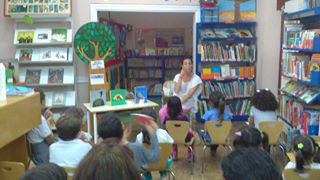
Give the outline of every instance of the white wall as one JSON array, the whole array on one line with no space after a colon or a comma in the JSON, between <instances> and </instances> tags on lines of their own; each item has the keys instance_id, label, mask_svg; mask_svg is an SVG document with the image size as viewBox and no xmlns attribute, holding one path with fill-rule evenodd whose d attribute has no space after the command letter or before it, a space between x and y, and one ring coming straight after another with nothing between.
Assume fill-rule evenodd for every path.
<instances>
[{"instance_id":1,"label":"white wall","mask_svg":"<svg viewBox=\"0 0 320 180\"><path fill-rule=\"evenodd\" d=\"M13 59L14 57L15 52L15 48L13 44L14 28L14 24L12 19L10 18L4 17L4 4L2 0L0 3L0 60L3 59Z\"/></svg>"}]
</instances>

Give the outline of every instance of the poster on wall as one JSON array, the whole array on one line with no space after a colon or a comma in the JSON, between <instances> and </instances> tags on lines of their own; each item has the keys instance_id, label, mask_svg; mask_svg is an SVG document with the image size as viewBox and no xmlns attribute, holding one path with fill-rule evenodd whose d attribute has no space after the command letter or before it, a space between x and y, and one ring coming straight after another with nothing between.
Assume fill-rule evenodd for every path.
<instances>
[{"instance_id":1,"label":"poster on wall","mask_svg":"<svg viewBox=\"0 0 320 180\"><path fill-rule=\"evenodd\" d=\"M219 0L220 22L256 22L256 0Z\"/></svg>"},{"instance_id":2,"label":"poster on wall","mask_svg":"<svg viewBox=\"0 0 320 180\"><path fill-rule=\"evenodd\" d=\"M72 0L5 0L5 16L18 15L44 15L51 16L64 15L71 16Z\"/></svg>"}]
</instances>

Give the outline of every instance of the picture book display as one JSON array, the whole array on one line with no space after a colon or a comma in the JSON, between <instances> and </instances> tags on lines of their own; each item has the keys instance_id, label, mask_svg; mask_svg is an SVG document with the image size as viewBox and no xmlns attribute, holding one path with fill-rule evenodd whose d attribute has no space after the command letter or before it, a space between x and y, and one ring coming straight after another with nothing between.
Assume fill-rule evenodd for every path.
<instances>
[{"instance_id":1,"label":"picture book display","mask_svg":"<svg viewBox=\"0 0 320 180\"><path fill-rule=\"evenodd\" d=\"M139 86L135 87L134 95L135 103L141 103L139 102L147 103L148 95L148 91L146 86Z\"/></svg>"},{"instance_id":2,"label":"picture book display","mask_svg":"<svg viewBox=\"0 0 320 180\"><path fill-rule=\"evenodd\" d=\"M100 89L96 90L91 90L90 93L90 101L91 107L95 107L102 106L106 105L106 91L103 89Z\"/></svg>"},{"instance_id":3,"label":"picture book display","mask_svg":"<svg viewBox=\"0 0 320 180\"><path fill-rule=\"evenodd\" d=\"M122 89L113 89L115 90L111 90L110 93L110 101L112 106L119 105L127 104L126 103L126 90Z\"/></svg>"},{"instance_id":4,"label":"picture book display","mask_svg":"<svg viewBox=\"0 0 320 180\"><path fill-rule=\"evenodd\" d=\"M63 28L58 28L54 29L19 29L15 31L14 43L17 44L41 44L60 43L71 43L72 41L72 31L71 29Z\"/></svg>"},{"instance_id":5,"label":"picture book display","mask_svg":"<svg viewBox=\"0 0 320 180\"><path fill-rule=\"evenodd\" d=\"M35 32L35 38L34 43L50 43L51 41L51 33L52 35L51 29L37 29Z\"/></svg>"},{"instance_id":6,"label":"picture book display","mask_svg":"<svg viewBox=\"0 0 320 180\"><path fill-rule=\"evenodd\" d=\"M51 107L60 106L58 107L65 106L75 106L75 91L55 91L53 92L47 91L45 92L46 98L46 106L49 107L53 106Z\"/></svg>"},{"instance_id":7,"label":"picture book display","mask_svg":"<svg viewBox=\"0 0 320 180\"><path fill-rule=\"evenodd\" d=\"M318 89L312 88L303 85L303 84L293 81L291 81L287 83L286 86L281 89L284 92L293 96L307 104L311 103L320 95L320 91Z\"/></svg>"},{"instance_id":8,"label":"picture book display","mask_svg":"<svg viewBox=\"0 0 320 180\"><path fill-rule=\"evenodd\" d=\"M22 49L20 50L19 59L21 61L30 61L32 60L33 50L34 49Z\"/></svg>"},{"instance_id":9,"label":"picture book display","mask_svg":"<svg viewBox=\"0 0 320 180\"><path fill-rule=\"evenodd\" d=\"M55 93L53 99L54 97L52 105L53 104L55 106L64 105L65 103L65 97L64 93Z\"/></svg>"},{"instance_id":10,"label":"picture book display","mask_svg":"<svg viewBox=\"0 0 320 180\"><path fill-rule=\"evenodd\" d=\"M5 14L6 16L13 15L44 15L48 16L65 15L71 15L71 0L4 0L5 4Z\"/></svg>"},{"instance_id":11,"label":"picture book display","mask_svg":"<svg viewBox=\"0 0 320 180\"><path fill-rule=\"evenodd\" d=\"M72 48L25 48L21 49L17 49L16 53L15 58L22 62L23 61L72 61L73 57L72 56Z\"/></svg>"},{"instance_id":12,"label":"picture book display","mask_svg":"<svg viewBox=\"0 0 320 180\"><path fill-rule=\"evenodd\" d=\"M38 84L40 83L41 73L41 69L27 69L26 71L25 82L28 84Z\"/></svg>"},{"instance_id":13,"label":"picture book display","mask_svg":"<svg viewBox=\"0 0 320 180\"><path fill-rule=\"evenodd\" d=\"M49 68L48 77L48 84L52 84L50 83L57 84L62 84L63 82L64 72L64 68Z\"/></svg>"},{"instance_id":14,"label":"picture book display","mask_svg":"<svg viewBox=\"0 0 320 180\"><path fill-rule=\"evenodd\" d=\"M17 33L17 42L20 44L30 44L34 42L34 31L29 31L25 30L27 31L21 31Z\"/></svg>"},{"instance_id":15,"label":"picture book display","mask_svg":"<svg viewBox=\"0 0 320 180\"><path fill-rule=\"evenodd\" d=\"M52 29L52 37L51 41L54 42L67 42L67 29Z\"/></svg>"}]
</instances>

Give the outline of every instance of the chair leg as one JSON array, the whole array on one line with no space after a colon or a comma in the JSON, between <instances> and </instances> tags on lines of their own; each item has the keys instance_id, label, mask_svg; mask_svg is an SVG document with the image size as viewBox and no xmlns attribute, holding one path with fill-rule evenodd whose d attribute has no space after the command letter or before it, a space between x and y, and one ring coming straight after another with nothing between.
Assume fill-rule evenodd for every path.
<instances>
[{"instance_id":1,"label":"chair leg","mask_svg":"<svg viewBox=\"0 0 320 180\"><path fill-rule=\"evenodd\" d=\"M173 180L175 180L175 175L173 171L171 170L170 169L170 173L173 178Z\"/></svg>"},{"instance_id":2,"label":"chair leg","mask_svg":"<svg viewBox=\"0 0 320 180\"><path fill-rule=\"evenodd\" d=\"M204 170L205 162L204 163L205 159L205 151L207 146L205 144L203 147L203 151L202 164L202 171L201 169L202 176L204 174Z\"/></svg>"},{"instance_id":3,"label":"chair leg","mask_svg":"<svg viewBox=\"0 0 320 180\"><path fill-rule=\"evenodd\" d=\"M194 173L194 155L195 157L192 146L188 146L189 150L190 149L192 157L191 155L191 169L192 167L191 171L191 175L195 174Z\"/></svg>"}]
</instances>

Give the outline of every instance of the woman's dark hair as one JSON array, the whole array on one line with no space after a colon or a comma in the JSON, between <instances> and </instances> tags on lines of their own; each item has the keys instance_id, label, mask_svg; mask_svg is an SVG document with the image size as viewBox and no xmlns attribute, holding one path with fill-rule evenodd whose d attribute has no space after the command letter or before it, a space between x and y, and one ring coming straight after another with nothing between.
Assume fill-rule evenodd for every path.
<instances>
[{"instance_id":1,"label":"woman's dark hair","mask_svg":"<svg viewBox=\"0 0 320 180\"><path fill-rule=\"evenodd\" d=\"M181 62L181 67L183 65L184 61L189 60L191 61L191 64L193 64L193 62L192 58L184 58Z\"/></svg>"},{"instance_id":2,"label":"woman's dark hair","mask_svg":"<svg viewBox=\"0 0 320 180\"><path fill-rule=\"evenodd\" d=\"M61 116L58 120L56 124L57 131L59 138L65 141L73 140L73 139L77 138L78 133L80 132L82 123L81 119L71 116Z\"/></svg>"},{"instance_id":3,"label":"woman's dark hair","mask_svg":"<svg viewBox=\"0 0 320 180\"><path fill-rule=\"evenodd\" d=\"M232 152L228 155L222 159L221 165L223 173L225 180L282 180L282 176L276 165L272 160L267 152L260 150L256 148L239 148Z\"/></svg>"},{"instance_id":4,"label":"woman's dark hair","mask_svg":"<svg viewBox=\"0 0 320 180\"><path fill-rule=\"evenodd\" d=\"M28 170L21 178L20 176L20 180L37 180L41 179L46 180L67 180L67 174L65 170L61 167L53 163L45 163L47 164L42 164L35 167L30 170Z\"/></svg>"},{"instance_id":5,"label":"woman's dark hair","mask_svg":"<svg viewBox=\"0 0 320 180\"><path fill-rule=\"evenodd\" d=\"M256 108L261 111L273 111L277 110L278 106L278 103L275 96L274 95L270 90L262 89L261 90L257 90L254 94L251 100L252 105Z\"/></svg>"},{"instance_id":6,"label":"woman's dark hair","mask_svg":"<svg viewBox=\"0 0 320 180\"><path fill-rule=\"evenodd\" d=\"M167 110L169 117L173 120L179 116L182 111L182 105L179 97L175 96L173 96L169 98L167 105Z\"/></svg>"},{"instance_id":7,"label":"woman's dark hair","mask_svg":"<svg viewBox=\"0 0 320 180\"><path fill-rule=\"evenodd\" d=\"M65 116L73 116L79 119L83 119L84 115L84 113L82 109L80 108L75 107L71 107L67 109L66 110L63 114Z\"/></svg>"},{"instance_id":8,"label":"woman's dark hair","mask_svg":"<svg viewBox=\"0 0 320 180\"><path fill-rule=\"evenodd\" d=\"M73 180L112 180L116 179L127 180L141 180L140 172L139 168L135 164L132 158L129 156L128 151L129 149L125 146L112 144L102 143L101 144L94 146L83 159L79 164L75 172Z\"/></svg>"},{"instance_id":9,"label":"woman's dark hair","mask_svg":"<svg viewBox=\"0 0 320 180\"><path fill-rule=\"evenodd\" d=\"M117 138L122 139L123 133L123 129L122 124L120 120L116 114L111 112L107 112L109 113L105 113L102 118L98 125L98 134L102 139L111 138Z\"/></svg>"},{"instance_id":10,"label":"woman's dark hair","mask_svg":"<svg viewBox=\"0 0 320 180\"><path fill-rule=\"evenodd\" d=\"M219 114L218 116L219 120L224 120L225 103L225 99L223 95L220 91L215 91L211 93L209 97L209 101L213 107L214 108L220 109L219 110Z\"/></svg>"},{"instance_id":11,"label":"woman's dark hair","mask_svg":"<svg viewBox=\"0 0 320 180\"><path fill-rule=\"evenodd\" d=\"M155 122L158 123L158 116L154 109L152 108L146 108L142 110L141 114L142 114L152 117ZM150 140L150 136L146 129L143 127L142 127L143 143L150 144L151 144Z\"/></svg>"},{"instance_id":12,"label":"woman's dark hair","mask_svg":"<svg viewBox=\"0 0 320 180\"><path fill-rule=\"evenodd\" d=\"M293 141L293 148L296 153L295 159L296 161L296 170L300 172L303 172L304 170L304 165L311 163L312 163L313 159L313 158L316 154L318 150L318 147L315 142L314 139L309 136L304 136L298 135L300 136L296 136Z\"/></svg>"}]
</instances>

